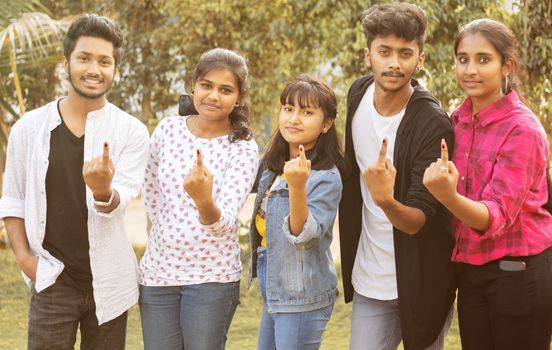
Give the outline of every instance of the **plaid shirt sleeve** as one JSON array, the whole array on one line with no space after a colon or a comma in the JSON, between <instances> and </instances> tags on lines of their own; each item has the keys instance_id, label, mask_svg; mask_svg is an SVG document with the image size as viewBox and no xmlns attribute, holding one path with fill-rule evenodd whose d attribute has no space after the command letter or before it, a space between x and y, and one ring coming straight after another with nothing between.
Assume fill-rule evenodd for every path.
<instances>
[{"instance_id":1,"label":"plaid shirt sleeve","mask_svg":"<svg viewBox=\"0 0 552 350\"><path fill-rule=\"evenodd\" d=\"M500 149L493 170L493 175L481 192L481 202L488 208L490 217L489 227L483 235L497 237L507 232L518 216L527 196L537 172L546 165L546 143L536 129L520 126L513 129Z\"/></svg>"}]
</instances>

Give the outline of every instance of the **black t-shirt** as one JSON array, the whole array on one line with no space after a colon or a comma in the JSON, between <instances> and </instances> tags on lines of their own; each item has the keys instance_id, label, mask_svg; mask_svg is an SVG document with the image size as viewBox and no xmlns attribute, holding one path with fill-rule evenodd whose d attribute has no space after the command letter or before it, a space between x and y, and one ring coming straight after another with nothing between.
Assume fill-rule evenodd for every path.
<instances>
[{"instance_id":1,"label":"black t-shirt","mask_svg":"<svg viewBox=\"0 0 552 350\"><path fill-rule=\"evenodd\" d=\"M92 276L90 264L87 219L86 190L82 172L84 152L84 135L78 138L72 133L62 119L62 123L51 132L49 162L46 179L47 214L46 219L46 232L43 247L64 264L65 268L60 277L66 282L80 289L87 290L92 289Z\"/></svg>"}]
</instances>

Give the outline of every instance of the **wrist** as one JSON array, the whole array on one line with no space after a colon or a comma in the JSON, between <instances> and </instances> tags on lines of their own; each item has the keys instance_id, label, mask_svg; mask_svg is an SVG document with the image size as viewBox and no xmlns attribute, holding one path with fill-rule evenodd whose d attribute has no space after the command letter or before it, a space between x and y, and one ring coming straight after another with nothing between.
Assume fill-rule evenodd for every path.
<instances>
[{"instance_id":1,"label":"wrist","mask_svg":"<svg viewBox=\"0 0 552 350\"><path fill-rule=\"evenodd\" d=\"M113 194L113 191L110 187L109 189L93 192L93 196L95 201L105 202L109 201Z\"/></svg>"},{"instance_id":2,"label":"wrist","mask_svg":"<svg viewBox=\"0 0 552 350\"><path fill-rule=\"evenodd\" d=\"M198 209L203 208L209 208L213 206L214 206L214 202L212 198L208 198L206 199L201 199L195 200L195 203Z\"/></svg>"},{"instance_id":3,"label":"wrist","mask_svg":"<svg viewBox=\"0 0 552 350\"><path fill-rule=\"evenodd\" d=\"M447 196L442 196L442 198L438 198L439 202L441 202L444 206L448 208L455 205L454 204L458 198L458 194L455 190L454 193L446 195Z\"/></svg>"}]
</instances>

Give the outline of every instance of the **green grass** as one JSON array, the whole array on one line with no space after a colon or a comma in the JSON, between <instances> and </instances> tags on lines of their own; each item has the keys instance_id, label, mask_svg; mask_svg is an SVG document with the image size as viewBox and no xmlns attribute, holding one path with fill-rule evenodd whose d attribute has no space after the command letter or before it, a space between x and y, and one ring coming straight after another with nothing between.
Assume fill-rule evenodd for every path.
<instances>
[{"instance_id":1,"label":"green grass","mask_svg":"<svg viewBox=\"0 0 552 350\"><path fill-rule=\"evenodd\" d=\"M0 349L25 349L27 336L27 318L29 299L29 292L20 275L12 253L9 249L0 249L0 335ZM234 317L228 337L227 349L256 349L258 325L262 307L259 290L256 283L248 290L245 281L242 279L241 302ZM341 294L336 304L330 321L325 332L321 348L329 350L348 349L350 317L351 313L351 304L344 304ZM143 349L139 310L135 305L129 312L127 335L127 349L132 350ZM450 350L460 349L460 344L456 316L446 341L445 349Z\"/></svg>"}]
</instances>

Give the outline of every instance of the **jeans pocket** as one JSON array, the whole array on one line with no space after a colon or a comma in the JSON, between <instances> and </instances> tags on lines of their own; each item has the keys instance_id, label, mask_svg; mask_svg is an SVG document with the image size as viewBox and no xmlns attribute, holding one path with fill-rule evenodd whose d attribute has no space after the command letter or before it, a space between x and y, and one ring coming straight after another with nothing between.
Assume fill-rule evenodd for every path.
<instances>
[{"instance_id":1,"label":"jeans pocket","mask_svg":"<svg viewBox=\"0 0 552 350\"><path fill-rule=\"evenodd\" d=\"M324 319L328 321L330 318L333 311L334 305L334 303L333 303L329 305L318 310Z\"/></svg>"},{"instance_id":2,"label":"jeans pocket","mask_svg":"<svg viewBox=\"0 0 552 350\"><path fill-rule=\"evenodd\" d=\"M507 272L499 278L496 285L497 301L497 310L500 314L515 316L527 315L529 313L533 312L536 304L537 296L537 283L535 280L535 274L529 270L525 270L523 271Z\"/></svg>"}]
</instances>

